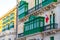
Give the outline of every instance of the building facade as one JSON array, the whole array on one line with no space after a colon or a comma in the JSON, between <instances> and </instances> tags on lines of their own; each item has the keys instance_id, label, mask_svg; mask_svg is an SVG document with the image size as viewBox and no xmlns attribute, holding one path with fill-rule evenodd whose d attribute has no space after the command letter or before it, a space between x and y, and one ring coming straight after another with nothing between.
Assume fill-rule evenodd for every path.
<instances>
[{"instance_id":1,"label":"building facade","mask_svg":"<svg viewBox=\"0 0 60 40\"><path fill-rule=\"evenodd\" d=\"M18 14L21 15L22 17L20 17L20 19L18 18L18 37L17 40L60 40L60 20L59 20L60 18L59 17L60 17L59 13L60 13L59 9L60 9L60 0L42 0L42 1L41 0L31 0L31 1L30 0L23 0L23 1L21 0L18 8ZM28 3L28 6L23 8L28 8L27 11L22 8L21 6L26 6L26 5L22 5L25 4L25 2ZM21 11L19 10L21 8ZM26 15L24 15L24 12ZM23 11L25 11L23 12ZM24 1L24 2L23 1ZM22 14L22 15L21 14ZM23 15L24 15L24 16Z\"/></svg>"},{"instance_id":2,"label":"building facade","mask_svg":"<svg viewBox=\"0 0 60 40\"><path fill-rule=\"evenodd\" d=\"M2 31L1 30L0 36L0 40L15 40L16 36L16 7L14 8L7 13L3 16L2 15L1 19Z\"/></svg>"},{"instance_id":3,"label":"building facade","mask_svg":"<svg viewBox=\"0 0 60 40\"><path fill-rule=\"evenodd\" d=\"M60 17L60 14L59 16L60 12L60 0L21 0L20 2L19 0L18 9L18 10L16 10L16 8L14 8L5 15L0 19L0 27L1 25L0 29L1 33L0 31L0 40L16 40L16 32L17 30L17 36L18 34L17 40L60 40L60 19L59 21ZM18 31L17 29L16 31L16 26L18 22L18 27L17 25ZM16 15L17 11L18 11L18 15L17 17ZM17 20L16 21L16 17L19 19Z\"/></svg>"}]
</instances>

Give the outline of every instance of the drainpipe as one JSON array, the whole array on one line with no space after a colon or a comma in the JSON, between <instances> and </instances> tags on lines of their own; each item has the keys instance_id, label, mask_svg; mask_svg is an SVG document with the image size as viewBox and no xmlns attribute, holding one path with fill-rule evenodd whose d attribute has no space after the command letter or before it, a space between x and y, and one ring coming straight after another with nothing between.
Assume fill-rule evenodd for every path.
<instances>
[{"instance_id":1,"label":"drainpipe","mask_svg":"<svg viewBox=\"0 0 60 40\"><path fill-rule=\"evenodd\" d=\"M17 0L16 11L16 39L14 40L17 40L18 36L18 0Z\"/></svg>"}]
</instances>

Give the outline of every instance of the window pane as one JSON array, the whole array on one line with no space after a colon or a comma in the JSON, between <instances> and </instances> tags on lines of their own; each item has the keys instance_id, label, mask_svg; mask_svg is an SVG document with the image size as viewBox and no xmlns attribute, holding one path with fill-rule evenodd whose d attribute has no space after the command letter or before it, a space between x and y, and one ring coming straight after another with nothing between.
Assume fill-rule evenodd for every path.
<instances>
[{"instance_id":1,"label":"window pane","mask_svg":"<svg viewBox=\"0 0 60 40\"><path fill-rule=\"evenodd\" d=\"M40 21L40 27L43 27L43 23L44 22Z\"/></svg>"},{"instance_id":2,"label":"window pane","mask_svg":"<svg viewBox=\"0 0 60 40\"><path fill-rule=\"evenodd\" d=\"M34 1L36 2L35 5L38 5L39 1L37 0Z\"/></svg>"},{"instance_id":3,"label":"window pane","mask_svg":"<svg viewBox=\"0 0 60 40\"><path fill-rule=\"evenodd\" d=\"M30 23L30 31L32 29L31 22Z\"/></svg>"},{"instance_id":4,"label":"window pane","mask_svg":"<svg viewBox=\"0 0 60 40\"><path fill-rule=\"evenodd\" d=\"M28 31L29 29L29 27L27 23L25 26L25 31Z\"/></svg>"},{"instance_id":5,"label":"window pane","mask_svg":"<svg viewBox=\"0 0 60 40\"><path fill-rule=\"evenodd\" d=\"M5 26L6 30L8 30L8 24Z\"/></svg>"},{"instance_id":6,"label":"window pane","mask_svg":"<svg viewBox=\"0 0 60 40\"><path fill-rule=\"evenodd\" d=\"M31 25L31 26L33 30L33 22Z\"/></svg>"},{"instance_id":7,"label":"window pane","mask_svg":"<svg viewBox=\"0 0 60 40\"><path fill-rule=\"evenodd\" d=\"M39 21L37 21L37 27L39 27Z\"/></svg>"},{"instance_id":8,"label":"window pane","mask_svg":"<svg viewBox=\"0 0 60 40\"><path fill-rule=\"evenodd\" d=\"M10 24L10 28L13 28L14 27L14 23L12 21Z\"/></svg>"},{"instance_id":9,"label":"window pane","mask_svg":"<svg viewBox=\"0 0 60 40\"><path fill-rule=\"evenodd\" d=\"M22 14L25 10L24 9L23 7L22 9L18 11L18 15Z\"/></svg>"},{"instance_id":10,"label":"window pane","mask_svg":"<svg viewBox=\"0 0 60 40\"><path fill-rule=\"evenodd\" d=\"M36 28L36 22L34 22L34 28Z\"/></svg>"},{"instance_id":11,"label":"window pane","mask_svg":"<svg viewBox=\"0 0 60 40\"><path fill-rule=\"evenodd\" d=\"M40 23L39 25L39 21L41 20L37 19L37 27L39 27Z\"/></svg>"}]
</instances>

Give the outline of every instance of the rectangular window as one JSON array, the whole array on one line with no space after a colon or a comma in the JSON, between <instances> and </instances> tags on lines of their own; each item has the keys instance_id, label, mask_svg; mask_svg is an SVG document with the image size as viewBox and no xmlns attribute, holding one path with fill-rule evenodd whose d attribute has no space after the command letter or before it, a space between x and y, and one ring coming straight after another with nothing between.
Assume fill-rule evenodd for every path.
<instances>
[{"instance_id":1,"label":"rectangular window","mask_svg":"<svg viewBox=\"0 0 60 40\"><path fill-rule=\"evenodd\" d=\"M14 17L11 17L10 20L14 20Z\"/></svg>"},{"instance_id":2,"label":"rectangular window","mask_svg":"<svg viewBox=\"0 0 60 40\"><path fill-rule=\"evenodd\" d=\"M29 29L30 25L28 24L27 24L27 31L31 29Z\"/></svg>"},{"instance_id":3,"label":"rectangular window","mask_svg":"<svg viewBox=\"0 0 60 40\"><path fill-rule=\"evenodd\" d=\"M39 0L35 0L35 9L36 11L39 7Z\"/></svg>"},{"instance_id":4,"label":"rectangular window","mask_svg":"<svg viewBox=\"0 0 60 40\"><path fill-rule=\"evenodd\" d=\"M39 21L37 21L37 27L39 27L40 23L39 25Z\"/></svg>"},{"instance_id":5,"label":"rectangular window","mask_svg":"<svg viewBox=\"0 0 60 40\"><path fill-rule=\"evenodd\" d=\"M10 20L13 20L14 18L14 14L13 12L10 16Z\"/></svg>"},{"instance_id":6,"label":"rectangular window","mask_svg":"<svg viewBox=\"0 0 60 40\"><path fill-rule=\"evenodd\" d=\"M27 25L25 25L25 31L27 31Z\"/></svg>"},{"instance_id":7,"label":"rectangular window","mask_svg":"<svg viewBox=\"0 0 60 40\"><path fill-rule=\"evenodd\" d=\"M8 30L8 24L5 26L6 30Z\"/></svg>"},{"instance_id":8,"label":"rectangular window","mask_svg":"<svg viewBox=\"0 0 60 40\"><path fill-rule=\"evenodd\" d=\"M34 28L38 27L37 26L36 24L37 24L35 20L34 24Z\"/></svg>"},{"instance_id":9,"label":"rectangular window","mask_svg":"<svg viewBox=\"0 0 60 40\"><path fill-rule=\"evenodd\" d=\"M42 3L42 0L39 0L39 3Z\"/></svg>"},{"instance_id":10,"label":"rectangular window","mask_svg":"<svg viewBox=\"0 0 60 40\"><path fill-rule=\"evenodd\" d=\"M35 5L38 5L39 4L39 0L35 0Z\"/></svg>"},{"instance_id":11,"label":"rectangular window","mask_svg":"<svg viewBox=\"0 0 60 40\"><path fill-rule=\"evenodd\" d=\"M33 30L33 23L31 25Z\"/></svg>"},{"instance_id":12,"label":"rectangular window","mask_svg":"<svg viewBox=\"0 0 60 40\"><path fill-rule=\"evenodd\" d=\"M40 27L43 27L43 23L44 22L40 21Z\"/></svg>"},{"instance_id":13,"label":"rectangular window","mask_svg":"<svg viewBox=\"0 0 60 40\"><path fill-rule=\"evenodd\" d=\"M22 14L25 10L23 7L22 9L18 10L18 15Z\"/></svg>"},{"instance_id":14,"label":"rectangular window","mask_svg":"<svg viewBox=\"0 0 60 40\"><path fill-rule=\"evenodd\" d=\"M29 29L29 25L27 24L25 24L25 31L28 31Z\"/></svg>"},{"instance_id":15,"label":"rectangular window","mask_svg":"<svg viewBox=\"0 0 60 40\"><path fill-rule=\"evenodd\" d=\"M10 24L10 28L14 28L14 22L11 22Z\"/></svg>"},{"instance_id":16,"label":"rectangular window","mask_svg":"<svg viewBox=\"0 0 60 40\"><path fill-rule=\"evenodd\" d=\"M40 23L39 25L39 21L41 20L37 19L37 27L39 27Z\"/></svg>"},{"instance_id":17,"label":"rectangular window","mask_svg":"<svg viewBox=\"0 0 60 40\"><path fill-rule=\"evenodd\" d=\"M30 27L29 27L31 31L31 21L29 24Z\"/></svg>"}]
</instances>

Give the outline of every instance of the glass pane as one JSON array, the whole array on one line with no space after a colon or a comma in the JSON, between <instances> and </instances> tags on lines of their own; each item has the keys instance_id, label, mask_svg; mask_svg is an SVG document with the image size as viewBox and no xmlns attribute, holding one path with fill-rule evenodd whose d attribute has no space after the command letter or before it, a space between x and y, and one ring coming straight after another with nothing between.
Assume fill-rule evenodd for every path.
<instances>
[{"instance_id":1,"label":"glass pane","mask_svg":"<svg viewBox=\"0 0 60 40\"><path fill-rule=\"evenodd\" d=\"M42 3L42 0L39 0L39 3Z\"/></svg>"},{"instance_id":2,"label":"glass pane","mask_svg":"<svg viewBox=\"0 0 60 40\"><path fill-rule=\"evenodd\" d=\"M39 21L37 21L37 27L39 27Z\"/></svg>"},{"instance_id":3,"label":"glass pane","mask_svg":"<svg viewBox=\"0 0 60 40\"><path fill-rule=\"evenodd\" d=\"M13 13L9 16L14 16L14 13Z\"/></svg>"},{"instance_id":4,"label":"glass pane","mask_svg":"<svg viewBox=\"0 0 60 40\"><path fill-rule=\"evenodd\" d=\"M35 0L35 5L38 5L39 1L40 0Z\"/></svg>"},{"instance_id":5,"label":"glass pane","mask_svg":"<svg viewBox=\"0 0 60 40\"><path fill-rule=\"evenodd\" d=\"M32 29L31 22L30 23L30 31Z\"/></svg>"},{"instance_id":6,"label":"glass pane","mask_svg":"<svg viewBox=\"0 0 60 40\"><path fill-rule=\"evenodd\" d=\"M34 22L34 28L38 27L36 26L36 22Z\"/></svg>"},{"instance_id":7,"label":"glass pane","mask_svg":"<svg viewBox=\"0 0 60 40\"><path fill-rule=\"evenodd\" d=\"M28 31L28 24L26 27L26 31Z\"/></svg>"},{"instance_id":8,"label":"glass pane","mask_svg":"<svg viewBox=\"0 0 60 40\"><path fill-rule=\"evenodd\" d=\"M33 30L33 22L31 25L31 26Z\"/></svg>"},{"instance_id":9,"label":"glass pane","mask_svg":"<svg viewBox=\"0 0 60 40\"><path fill-rule=\"evenodd\" d=\"M22 14L25 10L24 9L23 7L22 9L18 11L18 15Z\"/></svg>"},{"instance_id":10,"label":"glass pane","mask_svg":"<svg viewBox=\"0 0 60 40\"><path fill-rule=\"evenodd\" d=\"M12 21L10 24L11 29L12 28L14 27L14 23Z\"/></svg>"},{"instance_id":11,"label":"glass pane","mask_svg":"<svg viewBox=\"0 0 60 40\"><path fill-rule=\"evenodd\" d=\"M41 20L40 25L40 27L43 27L43 22Z\"/></svg>"},{"instance_id":12,"label":"glass pane","mask_svg":"<svg viewBox=\"0 0 60 40\"><path fill-rule=\"evenodd\" d=\"M39 27L40 23L39 25L39 21L41 20L37 19L37 27Z\"/></svg>"},{"instance_id":13,"label":"glass pane","mask_svg":"<svg viewBox=\"0 0 60 40\"><path fill-rule=\"evenodd\" d=\"M10 20L13 20L14 18L15 17L11 17Z\"/></svg>"}]
</instances>

